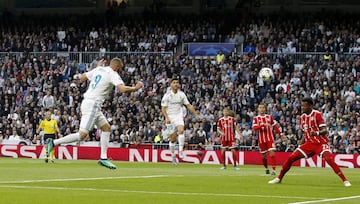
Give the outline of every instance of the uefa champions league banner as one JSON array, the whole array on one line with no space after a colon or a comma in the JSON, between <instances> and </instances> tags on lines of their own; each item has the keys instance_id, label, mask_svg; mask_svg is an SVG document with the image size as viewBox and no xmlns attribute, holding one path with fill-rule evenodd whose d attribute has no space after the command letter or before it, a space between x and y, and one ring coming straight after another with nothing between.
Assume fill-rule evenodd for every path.
<instances>
[{"instance_id":1,"label":"uefa champions league banner","mask_svg":"<svg viewBox=\"0 0 360 204\"><path fill-rule=\"evenodd\" d=\"M188 54L191 56L215 56L221 51L225 56L229 56L235 49L235 44L233 43L189 43L188 46Z\"/></svg>"},{"instance_id":2,"label":"uefa champions league banner","mask_svg":"<svg viewBox=\"0 0 360 204\"><path fill-rule=\"evenodd\" d=\"M172 159L170 150L166 149L138 148L108 148L108 155L111 160L117 161L140 162L150 162L154 163L163 162L171 162ZM57 146L55 149L55 155L56 159L65 160L78 160L82 159L95 160L99 159L100 151L100 147L78 146ZM45 151L44 146L0 145L0 156L3 157L44 159ZM220 165L222 156L220 150L212 151L201 151L201 153L196 150L188 150L184 151L185 158L179 161L181 162L200 164L211 164ZM237 151L237 165L262 165L261 153L254 151ZM340 166L350 168L360 168L360 154L333 154L336 163ZM300 161L296 161L293 165L303 167L319 167L317 168L330 167L326 162L317 156L307 159L301 159ZM290 156L291 152L277 152L276 155L277 165L280 165ZM231 152L227 150L226 155L226 164L234 164Z\"/></svg>"}]
</instances>

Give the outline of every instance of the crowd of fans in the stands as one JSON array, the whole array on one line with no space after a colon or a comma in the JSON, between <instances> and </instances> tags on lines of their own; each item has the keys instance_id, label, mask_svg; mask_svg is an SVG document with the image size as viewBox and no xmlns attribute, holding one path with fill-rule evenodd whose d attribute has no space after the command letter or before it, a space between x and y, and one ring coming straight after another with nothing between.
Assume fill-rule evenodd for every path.
<instances>
[{"instance_id":1,"label":"crowd of fans in the stands","mask_svg":"<svg viewBox=\"0 0 360 204\"><path fill-rule=\"evenodd\" d=\"M301 135L298 120L301 113L300 106L301 96L311 96L316 102L315 108L323 112L325 121L328 125L330 141L334 152L349 153L360 153L360 56L360 34L357 26L360 22L356 16L326 14L322 13L299 16L288 13L286 21L279 15L257 16L239 18L234 14L191 16L166 14L166 22L163 15L152 16L144 12L142 19L131 16L119 16L107 14L104 19L92 13L91 22L80 19L89 19L90 15L79 15L67 16L66 21L60 16L2 16L0 39L0 90L0 139L19 138L32 140L36 129L46 110L51 110L60 127L63 136L77 130L79 126L81 96L87 88L86 82L81 83L77 80L71 79L73 75L83 70L78 63L69 57L46 55L34 55L30 52L68 51L75 52L99 52L99 56L108 58L108 52L127 51L150 51L154 52L173 51L185 42L233 42L239 45L243 44L245 53L241 54L236 53L219 61L208 57L196 58L183 54L172 57L153 54L139 55L131 54L120 56L124 61L126 68L120 74L127 85L142 79L146 87L141 91L130 94L113 93L104 103L103 110L111 125L113 142L137 144L142 143L161 143L167 141L160 136L164 126L161 115L160 101L168 86L168 80L174 72L181 75L181 88L203 117L203 121L195 121L190 114L186 118L186 133L188 143L197 144L199 148L210 148L219 142L216 136L216 123L224 106L230 106L234 112L243 131L244 139L239 145L254 146L257 137L251 130L252 117L257 113L257 104L263 100L267 105L268 113L272 114L279 123L289 140L284 141L276 134L276 144L279 151L293 151L298 144ZM321 58L316 55L306 56L302 67L295 67L292 53L301 52L326 52ZM257 77L258 70L264 66L273 68L276 78L269 83L265 83ZM99 140L99 134L95 128L87 140ZM85 69L91 69L93 65L87 65Z\"/></svg>"}]
</instances>

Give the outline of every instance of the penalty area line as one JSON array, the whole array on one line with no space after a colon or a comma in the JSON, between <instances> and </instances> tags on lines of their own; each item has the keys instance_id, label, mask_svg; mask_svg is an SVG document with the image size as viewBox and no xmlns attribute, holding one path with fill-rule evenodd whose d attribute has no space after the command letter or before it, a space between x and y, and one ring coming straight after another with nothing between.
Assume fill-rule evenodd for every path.
<instances>
[{"instance_id":1,"label":"penalty area line","mask_svg":"<svg viewBox=\"0 0 360 204\"><path fill-rule=\"evenodd\" d=\"M119 179L137 179L142 178L140 179L147 178L153 178L168 177L171 175L149 175L147 176L128 176L110 177L106 177L88 178L73 178L57 179L53 179L35 180L28 180L10 181L0 181L0 184L9 184L28 183L32 183L51 182L55 182L74 181L83 181L100 180Z\"/></svg>"},{"instance_id":2,"label":"penalty area line","mask_svg":"<svg viewBox=\"0 0 360 204\"><path fill-rule=\"evenodd\" d=\"M0 185L0 188L25 189L38 189L59 190L81 191L86 191L107 192L129 193L144 194L149 194L170 195L177 195L198 196L206 196L227 197L248 197L269 198L291 199L302 199L306 200L313 199L323 199L321 198L302 197L294 196L274 196L270 195L242 194L232 194L210 193L204 193L198 192L200 193L193 192L195 193L187 192L169 192L153 191L131 190L110 189L88 188L71 188L61 187L39 186L27 186L7 185Z\"/></svg>"},{"instance_id":3,"label":"penalty area line","mask_svg":"<svg viewBox=\"0 0 360 204\"><path fill-rule=\"evenodd\" d=\"M289 203L290 204L304 204L315 203L319 203L333 201L348 200L360 198L360 195L356 196L342 197L336 198L324 199L320 200L306 201L301 202Z\"/></svg>"}]
</instances>

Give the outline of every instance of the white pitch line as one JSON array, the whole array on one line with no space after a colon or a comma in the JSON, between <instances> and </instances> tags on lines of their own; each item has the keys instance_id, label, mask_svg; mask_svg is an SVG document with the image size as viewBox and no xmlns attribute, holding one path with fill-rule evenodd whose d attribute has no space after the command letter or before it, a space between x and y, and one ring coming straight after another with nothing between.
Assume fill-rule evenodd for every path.
<instances>
[{"instance_id":1,"label":"white pitch line","mask_svg":"<svg viewBox=\"0 0 360 204\"><path fill-rule=\"evenodd\" d=\"M24 189L39 189L60 190L85 191L107 192L131 193L153 194L172 195L178 195L199 196L207 196L228 197L249 197L270 198L291 199L301 199L305 200L312 199L323 199L321 198L302 197L290 196L274 196L270 195L242 194L228 194L206 193L202 193L180 192L168 192L150 191L128 190L108 189L86 188L72 188L58 187L36 186L26 186L4 185L0 185L0 188L10 188L15 189L13 188Z\"/></svg>"},{"instance_id":2,"label":"white pitch line","mask_svg":"<svg viewBox=\"0 0 360 204\"><path fill-rule=\"evenodd\" d=\"M302 202L288 203L291 204L301 204L316 203L327 202L332 201L347 200L360 198L360 194L359 196L355 196L343 197L336 198L326 199L319 200L307 201Z\"/></svg>"},{"instance_id":3,"label":"white pitch line","mask_svg":"<svg viewBox=\"0 0 360 204\"><path fill-rule=\"evenodd\" d=\"M11 181L0 181L0 184L8 184L25 183L33 183L50 182L54 182L73 181L81 181L100 180L119 179L129 179L148 178L152 178L167 177L171 175L150 175L148 176L129 176L111 177L107 177L89 178L75 178L59 179L55 179L37 180L29 180Z\"/></svg>"}]
</instances>

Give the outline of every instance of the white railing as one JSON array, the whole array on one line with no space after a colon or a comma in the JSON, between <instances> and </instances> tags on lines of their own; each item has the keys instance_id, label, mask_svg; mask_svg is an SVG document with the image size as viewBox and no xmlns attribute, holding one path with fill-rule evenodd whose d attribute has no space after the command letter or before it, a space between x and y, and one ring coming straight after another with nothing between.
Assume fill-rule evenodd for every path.
<instances>
[{"instance_id":1,"label":"white railing","mask_svg":"<svg viewBox=\"0 0 360 204\"><path fill-rule=\"evenodd\" d=\"M129 58L141 56L139 57L144 58L147 56L158 57L163 60L175 57L173 52L108 52L104 53L96 52L31 52L27 53L21 52L0 52L0 58L5 59L3 58L10 57L14 57L18 59L22 57L27 57L31 59L40 57L40 56L52 58L54 56L67 59L81 63L91 63L96 60L100 58L104 58L111 57L109 58L117 57L131 59ZM291 58L295 64L304 64L307 60L311 59L317 61L321 61L325 52L309 52L287 53L280 53L274 52L272 53L260 53L259 56L265 56L270 59L275 60L280 55L284 55L288 58ZM360 55L360 53L346 53L342 54L334 53L330 53L335 61L337 61L341 58L346 59L353 59ZM238 52L236 55L246 54L244 53ZM197 56L201 58L203 56Z\"/></svg>"},{"instance_id":2,"label":"white railing","mask_svg":"<svg viewBox=\"0 0 360 204\"><path fill-rule=\"evenodd\" d=\"M75 61L79 63L90 63L97 59L109 57L111 58L116 57L122 58L125 57L127 58L141 56L141 58L145 58L147 56L159 57L161 59L171 58L175 56L173 52L107 52L103 53L97 52L62 52L58 51L60 52L31 52L27 53L23 52L0 52L0 58L10 57L14 57L17 59L24 57L30 58L31 59L41 57L39 56L45 57L49 57L50 59L54 56L61 58L69 59Z\"/></svg>"}]
</instances>

